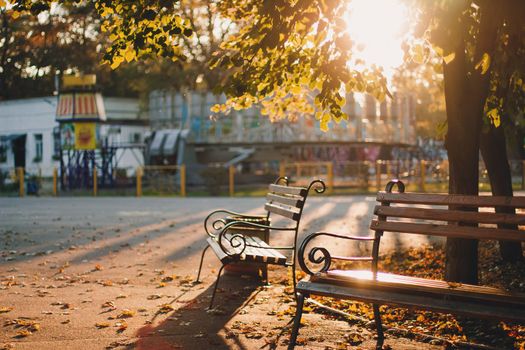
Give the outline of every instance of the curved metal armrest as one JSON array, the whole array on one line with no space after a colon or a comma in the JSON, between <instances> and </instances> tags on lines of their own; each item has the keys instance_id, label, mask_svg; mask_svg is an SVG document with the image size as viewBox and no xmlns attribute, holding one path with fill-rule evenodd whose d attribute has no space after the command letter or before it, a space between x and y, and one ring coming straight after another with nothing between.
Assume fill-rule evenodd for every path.
<instances>
[{"instance_id":1,"label":"curved metal armrest","mask_svg":"<svg viewBox=\"0 0 525 350\"><path fill-rule=\"evenodd\" d=\"M220 213L242 218L249 219L259 219L266 218L266 215L249 215L228 210L224 209L220 209L212 212L205 218L204 223L204 228L206 233L212 238L216 238L216 234L211 231L211 228L216 231L221 230L226 223L225 219L225 215L211 222L209 222L213 216Z\"/></svg>"},{"instance_id":2,"label":"curved metal armrest","mask_svg":"<svg viewBox=\"0 0 525 350\"><path fill-rule=\"evenodd\" d=\"M302 243L298 252L298 261L300 266L303 271L311 275L315 274L317 272L326 272L330 268L332 260L361 261L373 261L373 257L352 257L332 256L328 250L324 247L313 247L308 253L308 261L317 264L324 264L318 271L312 271L306 264L304 255L308 244L314 239L320 236L326 236L343 239L358 241L366 241L371 242L375 241L375 237L367 236L368 237L350 236L326 232L317 232L309 235L307 237ZM321 255L317 255L318 251Z\"/></svg>"},{"instance_id":3,"label":"curved metal armrest","mask_svg":"<svg viewBox=\"0 0 525 350\"><path fill-rule=\"evenodd\" d=\"M240 256L250 244L247 243L244 234L237 232L227 237L226 234L231 229L252 227L273 230L279 230L294 231L296 228L280 227L274 227L267 225L246 221L234 221L226 223L226 221L221 219L216 221L222 223L224 226L220 228L221 232L216 236L214 236L217 240L223 252L229 256ZM269 247L267 248L280 249L289 249L289 247ZM230 247L225 247L225 242L228 242ZM234 252L230 251L231 247L236 250ZM234 226L238 225L238 227Z\"/></svg>"}]
</instances>

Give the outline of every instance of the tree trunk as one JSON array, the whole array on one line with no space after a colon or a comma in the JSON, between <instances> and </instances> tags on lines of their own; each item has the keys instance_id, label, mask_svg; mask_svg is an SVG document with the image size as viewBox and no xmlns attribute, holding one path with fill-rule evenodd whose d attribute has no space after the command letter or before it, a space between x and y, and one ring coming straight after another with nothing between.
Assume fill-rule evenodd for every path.
<instances>
[{"instance_id":1,"label":"tree trunk","mask_svg":"<svg viewBox=\"0 0 525 350\"><path fill-rule=\"evenodd\" d=\"M470 35L466 26L460 25L453 28L454 34L458 39L453 51L456 57L448 64L444 64L444 81L448 129L446 141L450 167L449 188L449 193L474 195L478 195L480 135L484 104L489 91L490 75L490 70L483 72L473 66L486 54L492 57L496 43L498 25L501 21L500 11L497 2L488 1L480 4L480 19L479 30L476 36L476 45L473 55L473 59L467 59L466 38ZM445 280L450 281L477 284L478 280L478 267L477 240L454 238L447 238L446 247ZM459 5L453 8L457 13L451 15L457 17L459 23L463 12L468 3L454 3ZM468 208L454 207L459 210L473 210Z\"/></svg>"},{"instance_id":2,"label":"tree trunk","mask_svg":"<svg viewBox=\"0 0 525 350\"><path fill-rule=\"evenodd\" d=\"M446 140L446 145L449 161L449 194L465 194L474 195L478 194L478 184L479 140L481 121L481 113L474 112L480 108L471 108L473 101L464 94L467 89L467 77L464 71L464 59L456 56L455 60L444 66L445 93L447 109L448 130ZM448 238L446 244L445 280L476 284L478 279L478 256L477 252L478 240L456 238ZM460 210L469 210L469 208L456 207Z\"/></svg>"},{"instance_id":3,"label":"tree trunk","mask_svg":"<svg viewBox=\"0 0 525 350\"><path fill-rule=\"evenodd\" d=\"M490 126L489 131L481 133L480 148L488 173L493 195L500 196L512 196L513 194L511 173L507 155L505 132L502 126L497 128ZM500 255L504 261L514 262L523 259L521 242L499 241L500 251ZM515 208L500 207L496 207L496 212L501 213L508 213L515 214ZM498 225L499 228L517 229L517 225L503 225Z\"/></svg>"}]
</instances>

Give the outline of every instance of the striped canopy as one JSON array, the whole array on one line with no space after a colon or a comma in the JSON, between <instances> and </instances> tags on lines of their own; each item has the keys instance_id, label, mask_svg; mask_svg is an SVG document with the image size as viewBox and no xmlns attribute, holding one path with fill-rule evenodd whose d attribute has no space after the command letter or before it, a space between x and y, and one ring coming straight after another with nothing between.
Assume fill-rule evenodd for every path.
<instances>
[{"instance_id":1,"label":"striped canopy","mask_svg":"<svg viewBox=\"0 0 525 350\"><path fill-rule=\"evenodd\" d=\"M68 93L60 93L56 113L56 121L98 121L105 120L106 116L102 97L100 93L90 92L70 92Z\"/></svg>"}]
</instances>

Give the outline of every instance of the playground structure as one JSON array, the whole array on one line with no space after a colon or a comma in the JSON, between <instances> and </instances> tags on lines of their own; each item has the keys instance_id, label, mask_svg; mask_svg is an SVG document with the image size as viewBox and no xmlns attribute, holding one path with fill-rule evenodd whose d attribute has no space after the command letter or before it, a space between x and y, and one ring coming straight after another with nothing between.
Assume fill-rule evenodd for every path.
<instances>
[{"instance_id":1,"label":"playground structure","mask_svg":"<svg viewBox=\"0 0 525 350\"><path fill-rule=\"evenodd\" d=\"M96 185L102 187L114 187L118 176L117 171L123 152L130 151L137 160L143 157L144 144L140 142L114 142L112 138L113 126L111 122L107 120L104 102L94 75L84 75L82 76L65 76L58 97L56 113L56 120L59 124L55 137L60 140L59 160L60 164L59 179L61 190L69 190L83 188L90 188Z\"/></svg>"}]
</instances>

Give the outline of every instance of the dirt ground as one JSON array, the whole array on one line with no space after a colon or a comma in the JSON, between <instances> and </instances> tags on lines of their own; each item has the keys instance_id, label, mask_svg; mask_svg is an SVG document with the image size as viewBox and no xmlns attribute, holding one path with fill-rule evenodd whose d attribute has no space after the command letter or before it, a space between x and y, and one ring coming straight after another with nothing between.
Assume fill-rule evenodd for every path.
<instances>
[{"instance_id":1,"label":"dirt ground","mask_svg":"<svg viewBox=\"0 0 525 350\"><path fill-rule=\"evenodd\" d=\"M223 208L255 214L260 212L264 199L260 198L0 198L0 349L285 349L289 336L289 327L294 313L294 301L286 284L286 269L273 267L270 272L271 286L261 285L256 279L227 274L221 281L216 301L217 308L211 312L206 310L220 263L211 251L204 261L203 284L194 284L201 252L205 245L206 236L202 226L203 220L212 209ZM365 235L374 203L374 197L353 196L349 197L311 198L304 211L300 240L307 233L320 230ZM360 339L355 344L357 349L373 349L375 345L373 328L327 315L308 313L303 318L305 325L300 330L301 349L345 349L347 339ZM386 344L395 349L439 349L443 347L387 335ZM407 242L394 235L385 239L382 248L386 250L424 243L424 238ZM368 248L360 246L345 246L329 241L324 243L346 252L354 252ZM291 237L276 237L274 242L287 242Z\"/></svg>"}]
</instances>

